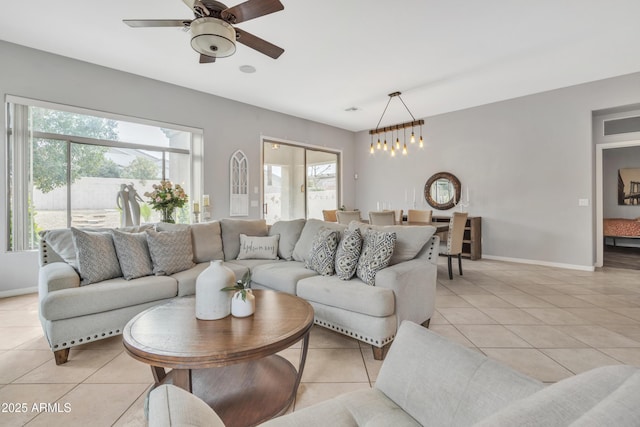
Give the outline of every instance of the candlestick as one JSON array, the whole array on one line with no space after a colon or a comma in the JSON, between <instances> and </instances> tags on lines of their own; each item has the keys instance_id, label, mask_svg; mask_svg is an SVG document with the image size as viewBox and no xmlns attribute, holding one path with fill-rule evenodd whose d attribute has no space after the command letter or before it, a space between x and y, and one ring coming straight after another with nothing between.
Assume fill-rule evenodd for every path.
<instances>
[{"instance_id":1,"label":"candlestick","mask_svg":"<svg viewBox=\"0 0 640 427\"><path fill-rule=\"evenodd\" d=\"M200 213L200 206L198 202L194 202L193 205L193 212L197 214Z\"/></svg>"},{"instance_id":2,"label":"candlestick","mask_svg":"<svg viewBox=\"0 0 640 427\"><path fill-rule=\"evenodd\" d=\"M203 195L203 205L204 207L208 207L210 206L210 202L209 195Z\"/></svg>"},{"instance_id":3,"label":"candlestick","mask_svg":"<svg viewBox=\"0 0 640 427\"><path fill-rule=\"evenodd\" d=\"M414 186L413 191L413 202L415 208L416 198L416 190Z\"/></svg>"},{"instance_id":4,"label":"candlestick","mask_svg":"<svg viewBox=\"0 0 640 427\"><path fill-rule=\"evenodd\" d=\"M466 191L466 201L468 204L469 200L469 189L467 186Z\"/></svg>"}]
</instances>

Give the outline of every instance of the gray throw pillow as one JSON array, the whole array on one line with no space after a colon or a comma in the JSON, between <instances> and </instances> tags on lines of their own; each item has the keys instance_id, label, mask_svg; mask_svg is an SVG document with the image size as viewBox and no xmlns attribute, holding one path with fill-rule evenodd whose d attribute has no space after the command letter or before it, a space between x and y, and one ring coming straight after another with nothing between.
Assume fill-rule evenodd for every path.
<instances>
[{"instance_id":1,"label":"gray throw pillow","mask_svg":"<svg viewBox=\"0 0 640 427\"><path fill-rule=\"evenodd\" d=\"M224 255L224 260L227 261L236 259L240 250L240 234L244 234L250 236L268 236L268 229L266 224L266 220L262 219L256 220L245 220L224 218L220 220L222 238Z\"/></svg>"},{"instance_id":2,"label":"gray throw pillow","mask_svg":"<svg viewBox=\"0 0 640 427\"><path fill-rule=\"evenodd\" d=\"M313 270L324 276L333 275L334 271L335 259L336 252L340 235L338 231L327 229L322 229L317 234L313 242L311 251L309 255L308 259L305 263L305 268Z\"/></svg>"},{"instance_id":3,"label":"gray throw pillow","mask_svg":"<svg viewBox=\"0 0 640 427\"><path fill-rule=\"evenodd\" d=\"M396 239L396 233L383 232L371 230L367 230L364 235L362 251L356 270L357 277L370 286L374 286L376 273L380 270L388 266L394 250Z\"/></svg>"},{"instance_id":4,"label":"gray throw pillow","mask_svg":"<svg viewBox=\"0 0 640 427\"><path fill-rule=\"evenodd\" d=\"M303 219L295 219L297 220L283 221L277 221L269 228L269 236L280 235L278 250L278 256L283 259L289 260L293 260L293 252L296 244L300 237L301 233L306 221Z\"/></svg>"},{"instance_id":5,"label":"gray throw pillow","mask_svg":"<svg viewBox=\"0 0 640 427\"><path fill-rule=\"evenodd\" d=\"M82 231L75 228L71 228L71 232L76 251L76 257L78 264L78 269L81 280L81 285L86 285L122 276L121 270L116 253L111 233L108 231L102 232Z\"/></svg>"},{"instance_id":6,"label":"gray throw pillow","mask_svg":"<svg viewBox=\"0 0 640 427\"><path fill-rule=\"evenodd\" d=\"M191 238L191 231L188 229L174 231L158 232L154 230L146 230L147 236L147 241L153 265L153 273L156 275L168 275L191 268L195 265L193 261L193 254Z\"/></svg>"},{"instance_id":7,"label":"gray throw pillow","mask_svg":"<svg viewBox=\"0 0 640 427\"><path fill-rule=\"evenodd\" d=\"M153 267L149 251L146 234L145 232L134 233L124 232L117 230L112 230L112 235L118 259L124 278L128 280L151 275L153 274Z\"/></svg>"},{"instance_id":8,"label":"gray throw pillow","mask_svg":"<svg viewBox=\"0 0 640 427\"><path fill-rule=\"evenodd\" d=\"M336 254L335 267L336 275L343 280L350 280L355 274L362 249L363 239L359 228L349 229L344 231L343 236L339 244Z\"/></svg>"}]
</instances>

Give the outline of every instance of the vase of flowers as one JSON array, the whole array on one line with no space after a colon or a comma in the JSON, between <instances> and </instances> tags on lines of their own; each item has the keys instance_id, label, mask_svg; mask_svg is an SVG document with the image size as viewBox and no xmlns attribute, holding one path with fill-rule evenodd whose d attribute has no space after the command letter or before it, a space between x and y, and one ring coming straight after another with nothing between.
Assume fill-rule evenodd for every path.
<instances>
[{"instance_id":1,"label":"vase of flowers","mask_svg":"<svg viewBox=\"0 0 640 427\"><path fill-rule=\"evenodd\" d=\"M255 297L250 289L251 279L251 272L249 269L243 276L241 280L238 280L234 286L222 288L221 291L235 291L231 300L231 314L235 317L247 317L255 313Z\"/></svg>"},{"instance_id":2,"label":"vase of flowers","mask_svg":"<svg viewBox=\"0 0 640 427\"><path fill-rule=\"evenodd\" d=\"M160 212L162 222L175 223L175 208L182 208L188 201L188 197L183 188L178 184L174 184L168 180L163 180L158 184L153 184L153 191L144 193L145 196L150 198L149 205L155 210Z\"/></svg>"}]
</instances>

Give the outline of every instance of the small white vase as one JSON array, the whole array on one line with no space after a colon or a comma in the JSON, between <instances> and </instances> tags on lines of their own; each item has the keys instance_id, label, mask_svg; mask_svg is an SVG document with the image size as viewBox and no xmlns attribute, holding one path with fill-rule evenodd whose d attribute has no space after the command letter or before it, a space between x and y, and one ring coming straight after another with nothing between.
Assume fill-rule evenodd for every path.
<instances>
[{"instance_id":1,"label":"small white vase","mask_svg":"<svg viewBox=\"0 0 640 427\"><path fill-rule=\"evenodd\" d=\"M249 288L246 292L246 298L243 302L242 297L242 293L239 291L234 294L232 298L231 309L231 314L236 317L247 317L255 313L255 297Z\"/></svg>"},{"instance_id":2,"label":"small white vase","mask_svg":"<svg viewBox=\"0 0 640 427\"><path fill-rule=\"evenodd\" d=\"M214 320L223 318L229 315L231 311L231 292L223 291L220 289L233 286L235 281L235 276L232 270L223 265L223 261L217 260L211 262L209 267L204 270L196 279L196 318L203 320Z\"/></svg>"}]
</instances>

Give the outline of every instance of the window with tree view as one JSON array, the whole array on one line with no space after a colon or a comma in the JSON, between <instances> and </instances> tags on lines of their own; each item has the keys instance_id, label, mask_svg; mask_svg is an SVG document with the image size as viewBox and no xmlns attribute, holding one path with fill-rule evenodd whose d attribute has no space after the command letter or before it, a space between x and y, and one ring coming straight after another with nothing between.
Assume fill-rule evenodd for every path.
<instances>
[{"instance_id":1,"label":"window with tree view","mask_svg":"<svg viewBox=\"0 0 640 427\"><path fill-rule=\"evenodd\" d=\"M194 161L193 152L201 153L202 135L199 131L153 123L142 123L84 110L80 110L33 101L35 105L29 105L28 99L8 103L8 228L8 251L37 249L40 230L74 227L107 228L124 225L119 193L126 186L128 197L135 197L140 208L140 223L160 220L160 214L151 208L144 193L152 191L152 185L166 179L183 186L189 195L200 193L201 182L195 177L194 164L201 165L201 160ZM176 222L189 223L191 215L189 203L176 211Z\"/></svg>"}]
</instances>

